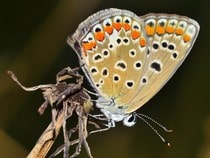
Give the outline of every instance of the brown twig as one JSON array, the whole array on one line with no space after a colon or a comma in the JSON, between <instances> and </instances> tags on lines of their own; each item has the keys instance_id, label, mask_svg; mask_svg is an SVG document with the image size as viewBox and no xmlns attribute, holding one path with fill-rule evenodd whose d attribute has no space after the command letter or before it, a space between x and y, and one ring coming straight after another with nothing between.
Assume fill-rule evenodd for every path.
<instances>
[{"instance_id":1,"label":"brown twig","mask_svg":"<svg viewBox=\"0 0 210 158\"><path fill-rule=\"evenodd\" d=\"M22 88L26 91L34 91L39 89L42 90L43 96L45 98L45 102L41 105L38 111L41 114L43 114L47 106L51 104L52 112L52 121L46 129L42 134L32 150L26 158L44 158L52 146L55 140L60 132L61 127L63 128L64 140L64 144L50 156L53 157L63 151L65 158L69 157L69 150L70 146L77 144L75 153L70 157L75 157L80 154L82 143L86 150L89 157L92 158L91 154L90 149L86 140L88 136L87 128L88 118L88 114L92 107L92 104L90 100L90 96L87 93L81 86L83 82L83 77L78 74L78 68L72 69L68 67L62 70L57 74L56 79L56 84L52 84L40 85L32 87L26 87L21 84L18 80L16 76L9 70L8 73L15 82ZM67 129L66 125L66 121L71 117L74 111L75 111L78 117L78 121L77 126L71 129ZM78 133L78 139L74 140L75 141L70 141L72 134L77 131ZM65 81L70 78L76 78L76 83L66 83ZM98 129L97 124L95 124L95 127Z\"/></svg>"},{"instance_id":2,"label":"brown twig","mask_svg":"<svg viewBox=\"0 0 210 158\"><path fill-rule=\"evenodd\" d=\"M53 125L53 123L51 122L42 134L37 142L27 157L28 158L43 158L45 157L52 146L55 140L58 135L63 124L64 115L64 111L61 111L58 116L56 122L54 124L54 128L52 127Z\"/></svg>"}]
</instances>

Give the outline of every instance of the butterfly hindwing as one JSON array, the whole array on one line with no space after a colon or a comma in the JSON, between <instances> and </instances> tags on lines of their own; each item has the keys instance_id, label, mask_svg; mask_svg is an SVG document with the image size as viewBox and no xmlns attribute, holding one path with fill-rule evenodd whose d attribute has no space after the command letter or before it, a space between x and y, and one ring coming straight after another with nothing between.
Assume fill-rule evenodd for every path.
<instances>
[{"instance_id":1,"label":"butterfly hindwing","mask_svg":"<svg viewBox=\"0 0 210 158\"><path fill-rule=\"evenodd\" d=\"M192 47L197 37L199 30L199 26L196 21L188 18L176 15L164 14L149 14L139 18L144 18L144 27L147 37L149 44L149 53L146 62L145 61L146 68L142 76L145 81L140 85L138 93L134 99L130 101L127 107L127 112L129 113L134 111L143 105L161 89L164 85L171 77L182 63L188 54Z\"/></svg>"}]
</instances>

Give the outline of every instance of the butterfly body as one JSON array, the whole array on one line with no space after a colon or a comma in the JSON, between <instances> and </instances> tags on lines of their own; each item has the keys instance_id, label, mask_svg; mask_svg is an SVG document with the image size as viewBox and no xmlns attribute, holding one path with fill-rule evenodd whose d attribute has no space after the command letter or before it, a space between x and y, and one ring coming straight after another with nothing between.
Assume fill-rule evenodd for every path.
<instances>
[{"instance_id":1,"label":"butterfly body","mask_svg":"<svg viewBox=\"0 0 210 158\"><path fill-rule=\"evenodd\" d=\"M162 88L175 72L189 53L197 37L199 30L199 26L197 22L189 18L177 15L169 14L149 14L140 17L129 11L111 8L106 10L99 11L88 18L80 24L77 30L68 40L68 42L77 53L80 60L80 63L88 79L98 94L99 96L96 106L102 111L108 120L111 120L112 124L119 121L124 121L125 125L129 126L135 124L127 122L134 112L142 106Z\"/></svg>"}]
</instances>

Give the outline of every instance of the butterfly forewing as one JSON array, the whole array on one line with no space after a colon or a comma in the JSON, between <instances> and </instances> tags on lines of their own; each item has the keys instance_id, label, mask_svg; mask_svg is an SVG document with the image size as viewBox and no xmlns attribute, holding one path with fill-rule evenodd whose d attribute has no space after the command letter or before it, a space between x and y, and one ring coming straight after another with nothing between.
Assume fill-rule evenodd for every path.
<instances>
[{"instance_id":1,"label":"butterfly forewing","mask_svg":"<svg viewBox=\"0 0 210 158\"><path fill-rule=\"evenodd\" d=\"M139 79L143 71L145 66L144 64L146 60L147 51L148 49L142 21L140 21L140 18L131 12L123 10L113 9L108 10L104 10L103 12L99 12L95 14L90 17L80 25L78 31L86 30L85 34L78 33L73 35L73 39L78 41L81 48L78 55L82 58L82 62L84 65L86 74L89 78L94 87L99 93L104 98L108 100L114 99L117 106L124 106L124 102L129 102L130 98L133 98L137 92L140 85ZM87 25L92 27L85 29Z\"/></svg>"},{"instance_id":2,"label":"butterfly forewing","mask_svg":"<svg viewBox=\"0 0 210 158\"><path fill-rule=\"evenodd\" d=\"M193 20L186 17L182 17L177 15L159 14L150 14L142 17L144 20L144 27L146 34L148 38L149 46L149 51L147 59L144 64L146 65L145 68L146 68L142 75L141 83L138 92L134 98L129 101L131 102L127 104L127 112L129 113L134 111L143 105L153 96L157 93L170 78L185 59L193 45L195 40L197 37L199 30L199 26L196 21ZM142 82L142 79L145 79L144 82Z\"/></svg>"}]
</instances>

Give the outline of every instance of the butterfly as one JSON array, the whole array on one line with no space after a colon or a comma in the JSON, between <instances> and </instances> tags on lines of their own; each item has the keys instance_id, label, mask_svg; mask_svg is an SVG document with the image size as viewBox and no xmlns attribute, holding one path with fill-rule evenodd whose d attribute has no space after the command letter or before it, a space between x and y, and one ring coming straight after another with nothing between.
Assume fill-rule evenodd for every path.
<instances>
[{"instance_id":1,"label":"butterfly","mask_svg":"<svg viewBox=\"0 0 210 158\"><path fill-rule=\"evenodd\" d=\"M167 82L173 75L188 55L198 35L200 27L196 21L187 17L174 14L155 14L153 13L142 16L138 16L131 11L112 8L100 11L90 16L79 25L75 33L67 39L68 44L75 50L79 58L81 66L88 80L99 96L96 102L96 106L100 109L109 122L107 126L114 127L116 122L122 121L125 126L133 126L136 122L136 117L142 117L135 112L153 97Z\"/></svg>"}]
</instances>

